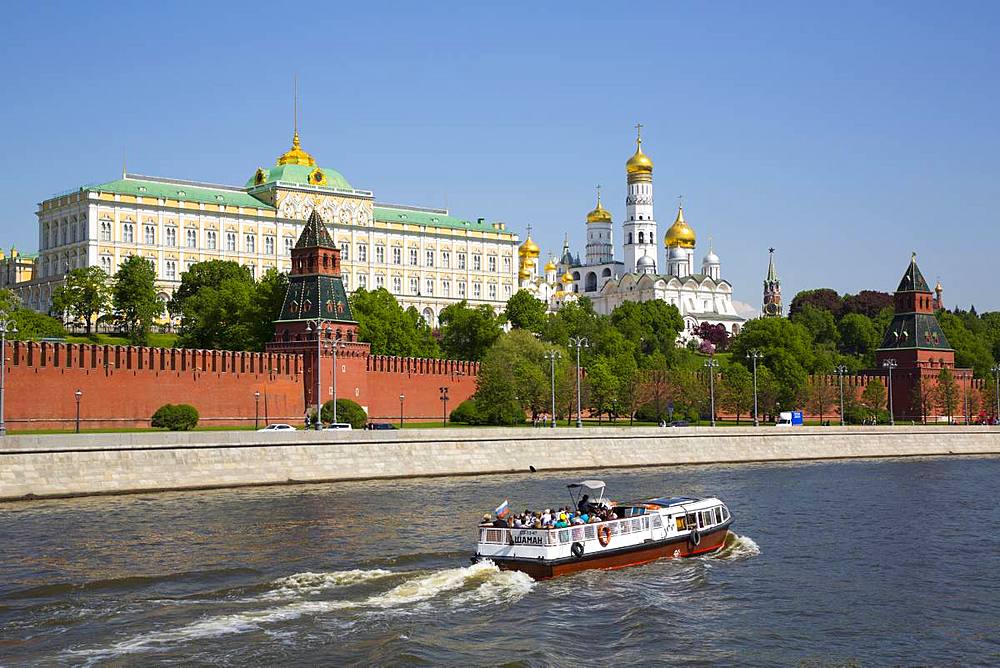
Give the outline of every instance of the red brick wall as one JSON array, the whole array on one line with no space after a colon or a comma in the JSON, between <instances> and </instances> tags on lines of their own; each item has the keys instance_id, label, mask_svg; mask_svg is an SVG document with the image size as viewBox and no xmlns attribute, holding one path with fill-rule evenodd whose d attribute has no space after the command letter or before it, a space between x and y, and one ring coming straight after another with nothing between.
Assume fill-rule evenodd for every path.
<instances>
[{"instance_id":1,"label":"red brick wall","mask_svg":"<svg viewBox=\"0 0 1000 668\"><path fill-rule=\"evenodd\" d=\"M259 353L30 342L9 342L6 357L6 416L8 429L71 429L75 426L76 411L75 390L81 390L81 428L148 427L151 414L164 403L188 403L198 408L203 426L253 425L257 409L260 421L302 423L306 405L314 406L316 386L313 370L315 355L288 353ZM478 363L368 355L368 344L352 343L337 350L337 397L352 399L367 409L372 420L399 421L399 394L406 395L403 405L406 419L439 420L442 412L439 387L449 387L448 412L474 393ZM329 352L323 356L320 369L323 402L332 397L333 357ZM254 392L260 392L259 403L255 402Z\"/></svg>"}]
</instances>

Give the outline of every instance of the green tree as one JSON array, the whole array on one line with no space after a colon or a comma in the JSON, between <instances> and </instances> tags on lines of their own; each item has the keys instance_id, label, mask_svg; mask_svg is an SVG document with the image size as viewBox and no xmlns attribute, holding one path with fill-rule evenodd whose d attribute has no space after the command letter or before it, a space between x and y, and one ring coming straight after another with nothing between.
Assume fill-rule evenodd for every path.
<instances>
[{"instance_id":1,"label":"green tree","mask_svg":"<svg viewBox=\"0 0 1000 668\"><path fill-rule=\"evenodd\" d=\"M985 327L977 322L977 329L982 327L982 333L978 335L970 331L962 317L948 312L939 313L938 319L951 347L955 350L955 362L957 368L972 368L976 377L982 378L986 377L993 362L993 354L989 347Z\"/></svg>"},{"instance_id":2,"label":"green tree","mask_svg":"<svg viewBox=\"0 0 1000 668\"><path fill-rule=\"evenodd\" d=\"M501 320L487 304L470 307L466 301L462 300L443 309L439 315L441 347L447 357L454 359L475 360L482 360L489 349L496 342L502 333Z\"/></svg>"},{"instance_id":3,"label":"green tree","mask_svg":"<svg viewBox=\"0 0 1000 668\"><path fill-rule=\"evenodd\" d=\"M842 317L838 325L840 340L840 349L845 353L868 361L869 366L874 364L873 350L879 345L882 333L876 330L874 321L861 313L848 313Z\"/></svg>"},{"instance_id":4,"label":"green tree","mask_svg":"<svg viewBox=\"0 0 1000 668\"><path fill-rule=\"evenodd\" d=\"M840 316L844 308L844 304L843 300L836 291L828 288L822 288L810 290L802 291L795 295L789 307L789 316L792 317L796 315L802 307L808 304L816 308L828 311L836 318Z\"/></svg>"},{"instance_id":5,"label":"green tree","mask_svg":"<svg viewBox=\"0 0 1000 668\"><path fill-rule=\"evenodd\" d=\"M610 316L610 323L626 342L632 344L637 362L650 353L658 352L666 356L671 354L676 344L676 340L685 323L676 306L668 304L658 299L645 302L626 301L614 309ZM591 335L598 336L596 331Z\"/></svg>"},{"instance_id":6,"label":"green tree","mask_svg":"<svg viewBox=\"0 0 1000 668\"><path fill-rule=\"evenodd\" d=\"M336 417L336 423L350 423L353 429L365 429L368 417L363 408L359 404L349 399L339 397L336 401L337 412ZM325 402L321 408L321 417L323 422L328 423L334 423L334 413L333 409L334 403L332 399Z\"/></svg>"},{"instance_id":7,"label":"green tree","mask_svg":"<svg viewBox=\"0 0 1000 668\"><path fill-rule=\"evenodd\" d=\"M251 313L257 309L256 298L256 286L249 269L231 261L214 260L193 265L182 277L181 284L170 303L170 311L181 316L177 346L187 348L237 350L258 349L256 338L259 328L255 328Z\"/></svg>"},{"instance_id":8,"label":"green tree","mask_svg":"<svg viewBox=\"0 0 1000 668\"><path fill-rule=\"evenodd\" d=\"M544 355L550 348L526 331L514 330L500 337L484 356L477 376L476 405L484 421L489 424L515 424L523 422L526 414L531 414L533 420L550 410L550 388L549 363ZM565 364L565 353L560 363Z\"/></svg>"},{"instance_id":9,"label":"green tree","mask_svg":"<svg viewBox=\"0 0 1000 668\"><path fill-rule=\"evenodd\" d=\"M50 316L25 308L18 308L10 316L18 332L12 336L8 334L8 339L15 340L36 340L46 338L62 338L66 336L66 331L61 322Z\"/></svg>"},{"instance_id":10,"label":"green tree","mask_svg":"<svg viewBox=\"0 0 1000 668\"><path fill-rule=\"evenodd\" d=\"M197 425L199 418L199 413L194 407L188 404L166 404L157 409L151 419L151 426L155 428L164 428L171 431L187 431L192 429Z\"/></svg>"},{"instance_id":11,"label":"green tree","mask_svg":"<svg viewBox=\"0 0 1000 668\"><path fill-rule=\"evenodd\" d=\"M986 416L999 417L997 411L997 393L996 382L994 378L990 377L985 380L981 394L981 403L982 411Z\"/></svg>"},{"instance_id":12,"label":"green tree","mask_svg":"<svg viewBox=\"0 0 1000 668\"><path fill-rule=\"evenodd\" d=\"M952 418L958 404L959 391L957 383L951 370L947 368L942 368L937 377L937 383L934 391L937 407L947 415L949 424L952 424Z\"/></svg>"},{"instance_id":13,"label":"green tree","mask_svg":"<svg viewBox=\"0 0 1000 668\"><path fill-rule=\"evenodd\" d=\"M840 337L833 315L830 311L819 308L809 303L805 303L800 308L791 318L792 321L801 325L810 333L814 342L820 344L826 343L836 344Z\"/></svg>"},{"instance_id":14,"label":"green tree","mask_svg":"<svg viewBox=\"0 0 1000 668\"><path fill-rule=\"evenodd\" d=\"M596 414L600 423L603 414L607 414L610 418L616 408L618 394L620 387L618 378L611 364L605 359L601 358L588 366L586 372L586 383L589 389L589 401L587 405L592 415Z\"/></svg>"},{"instance_id":15,"label":"green tree","mask_svg":"<svg viewBox=\"0 0 1000 668\"><path fill-rule=\"evenodd\" d=\"M149 260L141 257L132 255L125 260L114 277L112 292L112 304L115 321L134 345L147 345L150 327L155 319L163 313L163 303L158 299L155 288L156 274Z\"/></svg>"},{"instance_id":16,"label":"green tree","mask_svg":"<svg viewBox=\"0 0 1000 668\"><path fill-rule=\"evenodd\" d=\"M811 412L819 416L821 424L825 416L829 415L834 404L839 399L838 388L829 383L829 377L825 375L814 375L808 380L806 405Z\"/></svg>"},{"instance_id":17,"label":"green tree","mask_svg":"<svg viewBox=\"0 0 1000 668\"><path fill-rule=\"evenodd\" d=\"M514 329L523 329L533 332L540 332L546 323L546 305L526 290L520 289L507 302L504 318Z\"/></svg>"},{"instance_id":18,"label":"green tree","mask_svg":"<svg viewBox=\"0 0 1000 668\"><path fill-rule=\"evenodd\" d=\"M85 321L86 336L91 336L94 317L109 309L111 302L110 278L104 270L96 266L91 266L73 269L65 277L64 283L56 287L52 293L52 309L58 313L68 313L75 318Z\"/></svg>"},{"instance_id":19,"label":"green tree","mask_svg":"<svg viewBox=\"0 0 1000 668\"><path fill-rule=\"evenodd\" d=\"M931 414L935 400L933 389L929 384L918 378L911 392L912 405L917 408L922 423L926 423L927 416Z\"/></svg>"},{"instance_id":20,"label":"green tree","mask_svg":"<svg viewBox=\"0 0 1000 668\"><path fill-rule=\"evenodd\" d=\"M289 283L287 273L281 272L274 268L269 268L263 275L256 285L254 299L249 310L250 332L253 343L252 350L263 351L267 343L274 339L274 321L280 313L287 291Z\"/></svg>"},{"instance_id":21,"label":"green tree","mask_svg":"<svg viewBox=\"0 0 1000 668\"><path fill-rule=\"evenodd\" d=\"M885 386L880 379L875 378L868 383L861 395L860 403L866 411L868 418L877 421L884 411L887 395Z\"/></svg>"},{"instance_id":22,"label":"green tree","mask_svg":"<svg viewBox=\"0 0 1000 668\"><path fill-rule=\"evenodd\" d=\"M740 364L733 363L727 366L719 379L718 404L723 411L736 415L738 425L742 415L751 413L753 405L753 378L751 372Z\"/></svg>"},{"instance_id":23,"label":"green tree","mask_svg":"<svg viewBox=\"0 0 1000 668\"><path fill-rule=\"evenodd\" d=\"M383 288L370 291L360 288L349 297L352 312L359 325L358 332L358 340L370 343L372 354L408 357L420 357L435 358L440 355L438 344L425 320L412 308L404 310L392 294Z\"/></svg>"},{"instance_id":24,"label":"green tree","mask_svg":"<svg viewBox=\"0 0 1000 668\"><path fill-rule=\"evenodd\" d=\"M802 394L809 373L819 371L811 335L804 326L783 318L762 318L748 322L731 346L732 358L747 364L750 350L757 350L763 354L763 360L757 364L769 369L776 384L777 394L776 401L786 408L793 408Z\"/></svg>"}]
</instances>

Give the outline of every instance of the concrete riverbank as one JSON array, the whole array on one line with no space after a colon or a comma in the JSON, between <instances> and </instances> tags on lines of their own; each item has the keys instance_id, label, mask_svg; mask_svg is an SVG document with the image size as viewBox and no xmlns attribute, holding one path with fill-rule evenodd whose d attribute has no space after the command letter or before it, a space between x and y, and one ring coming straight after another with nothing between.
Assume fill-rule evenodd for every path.
<instances>
[{"instance_id":1,"label":"concrete riverbank","mask_svg":"<svg viewBox=\"0 0 1000 668\"><path fill-rule=\"evenodd\" d=\"M310 432L269 433L243 432L137 433L29 436L8 436L0 442L0 500L226 487L387 478L502 473L535 470L616 468L620 467L884 457L969 455L1000 455L1000 428L964 427L914 427L696 428L478 429L435 429L404 431Z\"/></svg>"}]
</instances>

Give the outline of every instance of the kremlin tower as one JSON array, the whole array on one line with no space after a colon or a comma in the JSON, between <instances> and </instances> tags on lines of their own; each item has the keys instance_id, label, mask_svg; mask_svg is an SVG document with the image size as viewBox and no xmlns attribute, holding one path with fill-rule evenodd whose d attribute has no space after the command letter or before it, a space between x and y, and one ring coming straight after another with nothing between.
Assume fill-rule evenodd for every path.
<instances>
[{"instance_id":1,"label":"kremlin tower","mask_svg":"<svg viewBox=\"0 0 1000 668\"><path fill-rule=\"evenodd\" d=\"M641 124L637 124L636 151L626 163L628 191L626 202L626 214L623 228L624 236L624 263L626 272L656 273L657 261L657 228L653 212L653 189L652 184L653 162L642 151ZM642 257L650 258L640 264Z\"/></svg>"}]
</instances>

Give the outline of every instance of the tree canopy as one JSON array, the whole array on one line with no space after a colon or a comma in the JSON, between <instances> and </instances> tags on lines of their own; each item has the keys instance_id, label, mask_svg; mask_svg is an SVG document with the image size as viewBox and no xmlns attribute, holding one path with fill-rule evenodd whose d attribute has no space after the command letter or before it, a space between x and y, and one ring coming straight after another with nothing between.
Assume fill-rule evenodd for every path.
<instances>
[{"instance_id":1,"label":"tree canopy","mask_svg":"<svg viewBox=\"0 0 1000 668\"><path fill-rule=\"evenodd\" d=\"M360 288L349 297L352 312L358 323L358 340L370 343L372 354L411 357L438 357L440 353L438 344L429 326L414 308L403 309L392 294L383 288L370 291Z\"/></svg>"},{"instance_id":2,"label":"tree canopy","mask_svg":"<svg viewBox=\"0 0 1000 668\"><path fill-rule=\"evenodd\" d=\"M114 277L112 288L112 301L113 315L116 323L134 345L147 345L151 325L163 312L164 306L157 296L155 286L155 271L150 261L145 258L133 255L127 258L121 265Z\"/></svg>"},{"instance_id":3,"label":"tree canopy","mask_svg":"<svg viewBox=\"0 0 1000 668\"><path fill-rule=\"evenodd\" d=\"M522 289L516 292L508 301L504 315L505 320L515 329L522 329L534 332L540 332L545 323L546 315L546 305L529 292Z\"/></svg>"},{"instance_id":4,"label":"tree canopy","mask_svg":"<svg viewBox=\"0 0 1000 668\"><path fill-rule=\"evenodd\" d=\"M495 315L492 308L485 304L474 307L470 307L465 299L444 309L439 313L441 349L449 359L482 360L489 348L495 343L502 333L502 318Z\"/></svg>"},{"instance_id":5,"label":"tree canopy","mask_svg":"<svg viewBox=\"0 0 1000 668\"><path fill-rule=\"evenodd\" d=\"M104 270L96 265L74 269L68 272L63 283L55 288L52 293L52 310L57 313L67 313L74 318L84 322L87 336L91 335L94 318L110 308L111 298L110 278Z\"/></svg>"}]
</instances>

